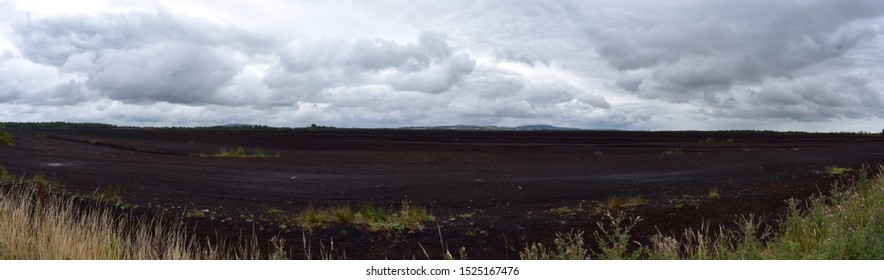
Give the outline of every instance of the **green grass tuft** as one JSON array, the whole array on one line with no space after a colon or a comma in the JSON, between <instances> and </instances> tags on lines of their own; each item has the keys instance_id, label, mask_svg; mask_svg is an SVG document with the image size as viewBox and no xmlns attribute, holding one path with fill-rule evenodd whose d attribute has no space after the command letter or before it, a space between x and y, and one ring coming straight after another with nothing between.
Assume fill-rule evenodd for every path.
<instances>
[{"instance_id":1,"label":"green grass tuft","mask_svg":"<svg viewBox=\"0 0 884 280\"><path fill-rule=\"evenodd\" d=\"M564 206L550 209L548 211L562 216L573 216L579 213L581 213L585 211L584 207L583 207L582 203L575 207Z\"/></svg>"},{"instance_id":2,"label":"green grass tuft","mask_svg":"<svg viewBox=\"0 0 884 280\"><path fill-rule=\"evenodd\" d=\"M619 196L615 196L608 199L606 206L609 209L619 209L624 206L622 205L626 202L624 198Z\"/></svg>"},{"instance_id":3,"label":"green grass tuft","mask_svg":"<svg viewBox=\"0 0 884 280\"><path fill-rule=\"evenodd\" d=\"M815 172L818 174L822 174L829 177L844 175L848 173L849 172L853 171L853 169L849 168L834 166L827 166L822 169L822 170Z\"/></svg>"},{"instance_id":4,"label":"green grass tuft","mask_svg":"<svg viewBox=\"0 0 884 280\"><path fill-rule=\"evenodd\" d=\"M184 213L184 217L189 218L205 218L206 216L206 212L200 210L194 209L190 210L189 210Z\"/></svg>"},{"instance_id":5,"label":"green grass tuft","mask_svg":"<svg viewBox=\"0 0 884 280\"><path fill-rule=\"evenodd\" d=\"M719 191L718 188L714 187L712 188L710 188L709 192L707 195L708 198L713 199L719 199L720 197Z\"/></svg>"},{"instance_id":6,"label":"green grass tuft","mask_svg":"<svg viewBox=\"0 0 884 280\"><path fill-rule=\"evenodd\" d=\"M300 227L308 230L312 230L326 228L333 225L348 224L367 227L371 231L382 231L423 230L426 223L435 221L435 217L427 212L425 208L417 206L408 201L403 201L400 210L395 212L383 207L372 204L362 204L356 212L348 205L335 206L320 209L311 205L305 210L296 216L294 219Z\"/></svg>"},{"instance_id":7,"label":"green grass tuft","mask_svg":"<svg viewBox=\"0 0 884 280\"><path fill-rule=\"evenodd\" d=\"M15 146L15 143L12 134L8 132L0 132L0 146Z\"/></svg>"},{"instance_id":8,"label":"green grass tuft","mask_svg":"<svg viewBox=\"0 0 884 280\"><path fill-rule=\"evenodd\" d=\"M615 196L610 198L609 198L605 204L605 208L611 210L626 209L639 207L647 204L647 200L645 198L637 196L626 198L619 196Z\"/></svg>"},{"instance_id":9,"label":"green grass tuft","mask_svg":"<svg viewBox=\"0 0 884 280\"><path fill-rule=\"evenodd\" d=\"M710 137L707 137L707 138L699 140L698 143L704 144L703 143L707 144L711 144L716 142L714 138Z\"/></svg>"},{"instance_id":10,"label":"green grass tuft","mask_svg":"<svg viewBox=\"0 0 884 280\"><path fill-rule=\"evenodd\" d=\"M243 158L260 158L271 157L278 158L281 156L278 152L272 155L266 154L264 150L260 147L255 147L250 155L242 146L238 146L238 147L234 149L230 149L225 147L220 148L219 151L214 154L215 157Z\"/></svg>"},{"instance_id":11,"label":"green grass tuft","mask_svg":"<svg viewBox=\"0 0 884 280\"><path fill-rule=\"evenodd\" d=\"M645 198L636 196L637 197L633 197L627 198L623 206L627 208L632 208L646 205L647 204L647 200Z\"/></svg>"},{"instance_id":12,"label":"green grass tuft","mask_svg":"<svg viewBox=\"0 0 884 280\"><path fill-rule=\"evenodd\" d=\"M235 158L246 157L246 154L244 149L240 146L235 149L229 149L225 147L223 147L214 155L217 157L231 157Z\"/></svg>"}]
</instances>

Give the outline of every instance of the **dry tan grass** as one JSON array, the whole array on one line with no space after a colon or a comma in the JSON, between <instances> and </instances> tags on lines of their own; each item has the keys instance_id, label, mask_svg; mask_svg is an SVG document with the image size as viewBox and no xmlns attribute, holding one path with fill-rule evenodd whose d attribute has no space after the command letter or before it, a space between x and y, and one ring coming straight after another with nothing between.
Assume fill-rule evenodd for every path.
<instances>
[{"instance_id":1,"label":"dry tan grass","mask_svg":"<svg viewBox=\"0 0 884 280\"><path fill-rule=\"evenodd\" d=\"M99 206L83 206L72 200L37 191L37 184L25 185L19 184L11 186L7 184L0 191L0 259L38 259L122 260L141 259L156 260L207 259L255 259L261 256L256 242L250 242L250 245L228 246L199 241L190 235L180 226L172 226L160 219L136 219L129 215L116 215L106 208Z\"/></svg>"},{"instance_id":2,"label":"dry tan grass","mask_svg":"<svg viewBox=\"0 0 884 280\"><path fill-rule=\"evenodd\" d=\"M610 198L609 198L605 205L606 208L611 210L626 209L633 208L646 205L647 201L644 197L637 196L626 198L619 196L615 196Z\"/></svg>"}]
</instances>

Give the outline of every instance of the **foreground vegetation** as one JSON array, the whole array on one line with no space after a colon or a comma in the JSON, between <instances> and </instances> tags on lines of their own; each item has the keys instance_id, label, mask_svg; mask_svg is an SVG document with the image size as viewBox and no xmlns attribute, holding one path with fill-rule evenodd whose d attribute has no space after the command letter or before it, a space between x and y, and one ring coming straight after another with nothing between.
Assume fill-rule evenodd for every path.
<instances>
[{"instance_id":1,"label":"foreground vegetation","mask_svg":"<svg viewBox=\"0 0 884 280\"><path fill-rule=\"evenodd\" d=\"M277 237L271 238L268 253L263 254L254 235L251 240L242 238L234 243L212 243L207 240L196 239L177 217L166 221L162 216L152 219L137 216L118 207L120 202L111 195L112 191L96 191L92 198L85 200L81 196L67 197L56 191L56 184L39 175L32 179L14 178L0 164L0 259L51 259L124 260L151 259L172 260L195 259L287 259L292 255L284 239ZM419 231L436 219L427 210L406 200L398 211L370 204L364 204L355 210L347 206L320 208L311 207L296 215L287 215L279 209L270 209L267 214L278 218L282 229L286 223L293 223L307 231L345 224L361 227L374 232ZM323 259L346 258L342 255L335 255L334 242L328 250L320 243L319 252L312 252L310 242L305 236L303 240L305 257L310 260L315 255Z\"/></svg>"},{"instance_id":2,"label":"foreground vegetation","mask_svg":"<svg viewBox=\"0 0 884 280\"><path fill-rule=\"evenodd\" d=\"M776 222L775 230L753 216L738 219L736 228L714 228L687 229L681 236L653 235L647 244L638 244L630 233L636 224L642 222L641 217L627 217L621 212L612 213L623 207L606 207L607 222L598 224L598 229L590 234L577 230L557 234L551 247L538 243L528 245L519 253L522 259L816 259L884 259L884 175L870 178L864 168L855 178L835 185L832 193L814 197L804 202L789 200L790 209ZM268 254L262 254L256 241L227 244L216 244L197 239L176 222L141 218L105 207L100 203L88 203L52 194L46 180L20 180L16 183L9 183L13 178L0 166L0 180L6 181L0 189L0 259L231 259L286 258L290 255L284 239L273 238ZM398 211L366 204L354 209L347 205L322 208L311 207L297 215L285 215L281 210L269 209L268 215L280 216L308 231L343 224L355 225L373 231L422 230L426 224L437 219L422 208L405 200ZM305 237L305 255L310 259L309 243ZM320 253L323 259L341 257ZM467 248L461 248L460 256L465 259ZM591 241L598 245L592 249L587 246ZM446 251L447 260L454 258ZM712 188L710 197L718 191Z\"/></svg>"},{"instance_id":3,"label":"foreground vegetation","mask_svg":"<svg viewBox=\"0 0 884 280\"><path fill-rule=\"evenodd\" d=\"M625 217L622 213L618 214L607 213L608 223L598 225L599 229L592 236L599 246L598 251L588 250L585 245L584 232L578 231L557 234L553 246L549 247L536 243L525 248L519 255L524 259L884 259L884 174L870 179L865 169L857 177L845 183L836 184L831 194L812 198L804 204L796 200L789 200L790 209L779 221L777 230L762 226L763 222L751 216L737 220L738 229L719 228L711 231L707 225L697 230L687 229L680 238L658 234L650 238L650 246L634 243L630 234L631 229L642 219Z\"/></svg>"},{"instance_id":4,"label":"foreground vegetation","mask_svg":"<svg viewBox=\"0 0 884 280\"><path fill-rule=\"evenodd\" d=\"M35 183L6 185L0 192L0 259L81 259L96 260L105 259L112 260L127 259L255 259L261 256L257 244L229 246L202 242L187 233L185 228L178 226L171 226L161 218L148 220L138 218L128 214L119 214L98 205L83 205L75 200L63 198L44 191L45 187Z\"/></svg>"}]
</instances>

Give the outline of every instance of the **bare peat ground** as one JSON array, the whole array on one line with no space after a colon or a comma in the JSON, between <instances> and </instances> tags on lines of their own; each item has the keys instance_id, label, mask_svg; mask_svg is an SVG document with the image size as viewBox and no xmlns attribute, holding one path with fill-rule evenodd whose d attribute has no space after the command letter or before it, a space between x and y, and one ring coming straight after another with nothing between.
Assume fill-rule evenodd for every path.
<instances>
[{"instance_id":1,"label":"bare peat ground","mask_svg":"<svg viewBox=\"0 0 884 280\"><path fill-rule=\"evenodd\" d=\"M40 173L64 183L66 191L85 194L110 191L121 197L124 204L137 205L141 211L178 213L187 210L209 210L203 218L188 218L198 234L234 236L255 231L261 243L278 234L286 238L294 258L305 258L302 238L306 237L314 254L322 244L327 252L333 239L335 256L353 259L416 258L441 258L443 245L455 256L463 246L471 259L513 259L528 242L550 242L556 232L577 229L592 232L602 217L599 212L611 197L642 197L648 204L626 209L629 215L643 218L632 234L639 241L655 232L678 233L688 227L698 228L703 221L713 225L730 223L736 216L754 214L772 221L785 209L787 198L804 198L828 190L833 178L820 172L831 166L858 168L862 164L876 165L884 163L884 137L869 135L791 134L728 132L511 131L309 130L184 130L162 129L13 129L16 147L0 147L0 162L10 173L31 176ZM425 207L438 219L421 232L373 232L351 226L337 226L305 233L291 224L279 227L278 216L293 216L311 205L318 207L366 203L398 208L404 199ZM232 158L208 157L223 147L263 148L267 155L279 154L278 158ZM713 187L721 194L718 200L707 196ZM697 143L710 136L716 143Z\"/></svg>"}]
</instances>

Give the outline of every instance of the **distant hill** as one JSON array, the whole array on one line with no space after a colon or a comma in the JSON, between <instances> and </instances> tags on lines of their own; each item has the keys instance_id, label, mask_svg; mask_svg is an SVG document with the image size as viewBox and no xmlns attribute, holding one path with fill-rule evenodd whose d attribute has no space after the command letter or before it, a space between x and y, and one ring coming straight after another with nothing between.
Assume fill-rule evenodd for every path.
<instances>
[{"instance_id":1,"label":"distant hill","mask_svg":"<svg viewBox=\"0 0 884 280\"><path fill-rule=\"evenodd\" d=\"M549 125L539 124L537 125L525 125L516 127L513 129L520 130L580 130L582 129L565 127L560 127Z\"/></svg>"},{"instance_id":2,"label":"distant hill","mask_svg":"<svg viewBox=\"0 0 884 280\"><path fill-rule=\"evenodd\" d=\"M253 127L256 125L246 124L225 124L221 125L218 125L213 127L225 127L229 128L244 127Z\"/></svg>"},{"instance_id":3,"label":"distant hill","mask_svg":"<svg viewBox=\"0 0 884 280\"><path fill-rule=\"evenodd\" d=\"M537 124L539 125L526 125L514 127L482 125L461 125L439 126L426 126L404 127L398 129L415 130L455 130L478 131L520 131L543 130L565 131L566 130L582 130L577 128L560 127L549 125Z\"/></svg>"},{"instance_id":4,"label":"distant hill","mask_svg":"<svg viewBox=\"0 0 884 280\"><path fill-rule=\"evenodd\" d=\"M207 128L216 128L235 129L257 129L274 128L266 125L243 124L224 124L222 125L210 126Z\"/></svg>"}]
</instances>

